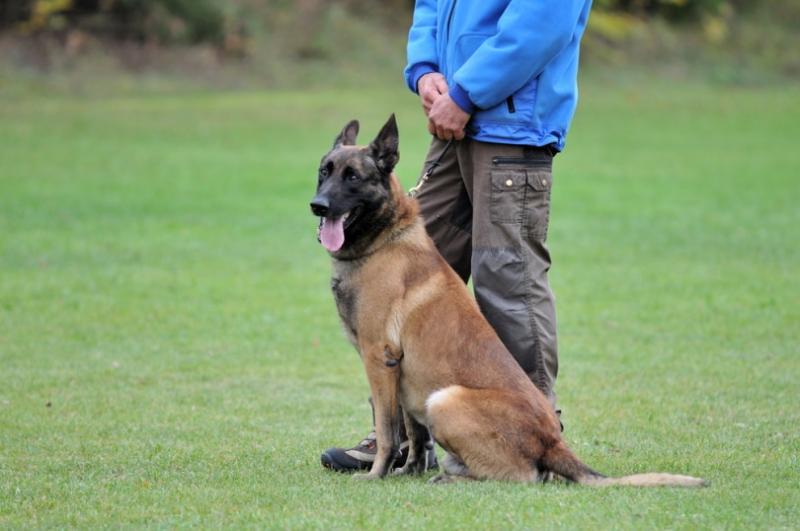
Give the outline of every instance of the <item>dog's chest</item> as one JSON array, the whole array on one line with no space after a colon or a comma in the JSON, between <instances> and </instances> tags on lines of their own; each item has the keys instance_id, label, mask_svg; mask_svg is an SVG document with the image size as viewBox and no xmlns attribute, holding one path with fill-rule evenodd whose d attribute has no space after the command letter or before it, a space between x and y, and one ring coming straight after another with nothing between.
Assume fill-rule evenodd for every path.
<instances>
[{"instance_id":1,"label":"dog's chest","mask_svg":"<svg viewBox=\"0 0 800 531\"><path fill-rule=\"evenodd\" d=\"M336 272L331 280L331 287L339 315L346 333L351 343L357 346L358 333L357 335L356 317L358 298L356 289L350 275L345 272Z\"/></svg>"}]
</instances>

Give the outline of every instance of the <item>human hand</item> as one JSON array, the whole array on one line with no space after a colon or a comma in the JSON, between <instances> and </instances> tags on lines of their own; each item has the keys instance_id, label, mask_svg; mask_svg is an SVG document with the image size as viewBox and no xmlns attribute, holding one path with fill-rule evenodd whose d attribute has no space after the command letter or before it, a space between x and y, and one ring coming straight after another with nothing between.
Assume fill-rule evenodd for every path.
<instances>
[{"instance_id":1,"label":"human hand","mask_svg":"<svg viewBox=\"0 0 800 531\"><path fill-rule=\"evenodd\" d=\"M453 101L448 93L444 93L436 99L427 114L429 119L428 130L437 137L442 140L460 140L464 138L465 134L464 130L471 116L464 111Z\"/></svg>"},{"instance_id":2,"label":"human hand","mask_svg":"<svg viewBox=\"0 0 800 531\"><path fill-rule=\"evenodd\" d=\"M420 77L417 83L417 88L425 114L427 117L434 102L440 95L448 93L449 88L444 76L440 73L436 72L431 72Z\"/></svg>"}]
</instances>

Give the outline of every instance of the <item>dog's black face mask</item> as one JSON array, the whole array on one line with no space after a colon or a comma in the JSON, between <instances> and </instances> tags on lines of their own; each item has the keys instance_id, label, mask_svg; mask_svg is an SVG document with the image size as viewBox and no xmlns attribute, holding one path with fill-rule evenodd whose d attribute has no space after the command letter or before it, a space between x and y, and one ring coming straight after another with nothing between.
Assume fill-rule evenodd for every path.
<instances>
[{"instance_id":1,"label":"dog's black face mask","mask_svg":"<svg viewBox=\"0 0 800 531\"><path fill-rule=\"evenodd\" d=\"M312 213L321 218L319 238L323 246L330 252L334 253L366 241L377 235L388 225L394 212L391 197L390 175L398 159L398 132L395 118L393 114L370 145L365 147L355 145L360 123L354 120L347 124L335 140L332 150L323 157L319 168L317 193L310 203Z\"/></svg>"}]
</instances>

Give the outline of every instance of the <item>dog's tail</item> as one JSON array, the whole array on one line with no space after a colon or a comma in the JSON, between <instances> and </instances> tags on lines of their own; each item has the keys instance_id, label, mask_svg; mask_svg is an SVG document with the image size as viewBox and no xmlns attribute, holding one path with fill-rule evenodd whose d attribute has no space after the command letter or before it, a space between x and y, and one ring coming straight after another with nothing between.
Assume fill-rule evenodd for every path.
<instances>
[{"instance_id":1,"label":"dog's tail","mask_svg":"<svg viewBox=\"0 0 800 531\"><path fill-rule=\"evenodd\" d=\"M703 487L709 484L703 479L690 476L662 473L648 473L631 475L619 477L607 477L593 470L578 459L563 441L559 441L556 445L547 450L540 461L545 468L570 480L584 485L601 487L608 486L625 486L648 487L664 486L687 487Z\"/></svg>"}]
</instances>

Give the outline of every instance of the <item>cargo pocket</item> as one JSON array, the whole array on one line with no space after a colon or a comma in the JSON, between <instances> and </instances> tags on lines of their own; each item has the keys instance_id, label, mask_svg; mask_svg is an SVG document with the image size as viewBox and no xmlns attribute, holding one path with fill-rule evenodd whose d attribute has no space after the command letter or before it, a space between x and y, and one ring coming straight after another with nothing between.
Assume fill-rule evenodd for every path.
<instances>
[{"instance_id":1,"label":"cargo pocket","mask_svg":"<svg viewBox=\"0 0 800 531\"><path fill-rule=\"evenodd\" d=\"M490 175L491 186L490 193L490 218L493 223L512 224L522 224L524 220L524 206L526 189L527 173L526 169L504 169L500 170L491 170Z\"/></svg>"},{"instance_id":2,"label":"cargo pocket","mask_svg":"<svg viewBox=\"0 0 800 531\"><path fill-rule=\"evenodd\" d=\"M527 169L526 188L524 203L524 221L529 237L538 242L544 242L547 238L550 210L550 201L552 182L552 172L548 169Z\"/></svg>"}]
</instances>

